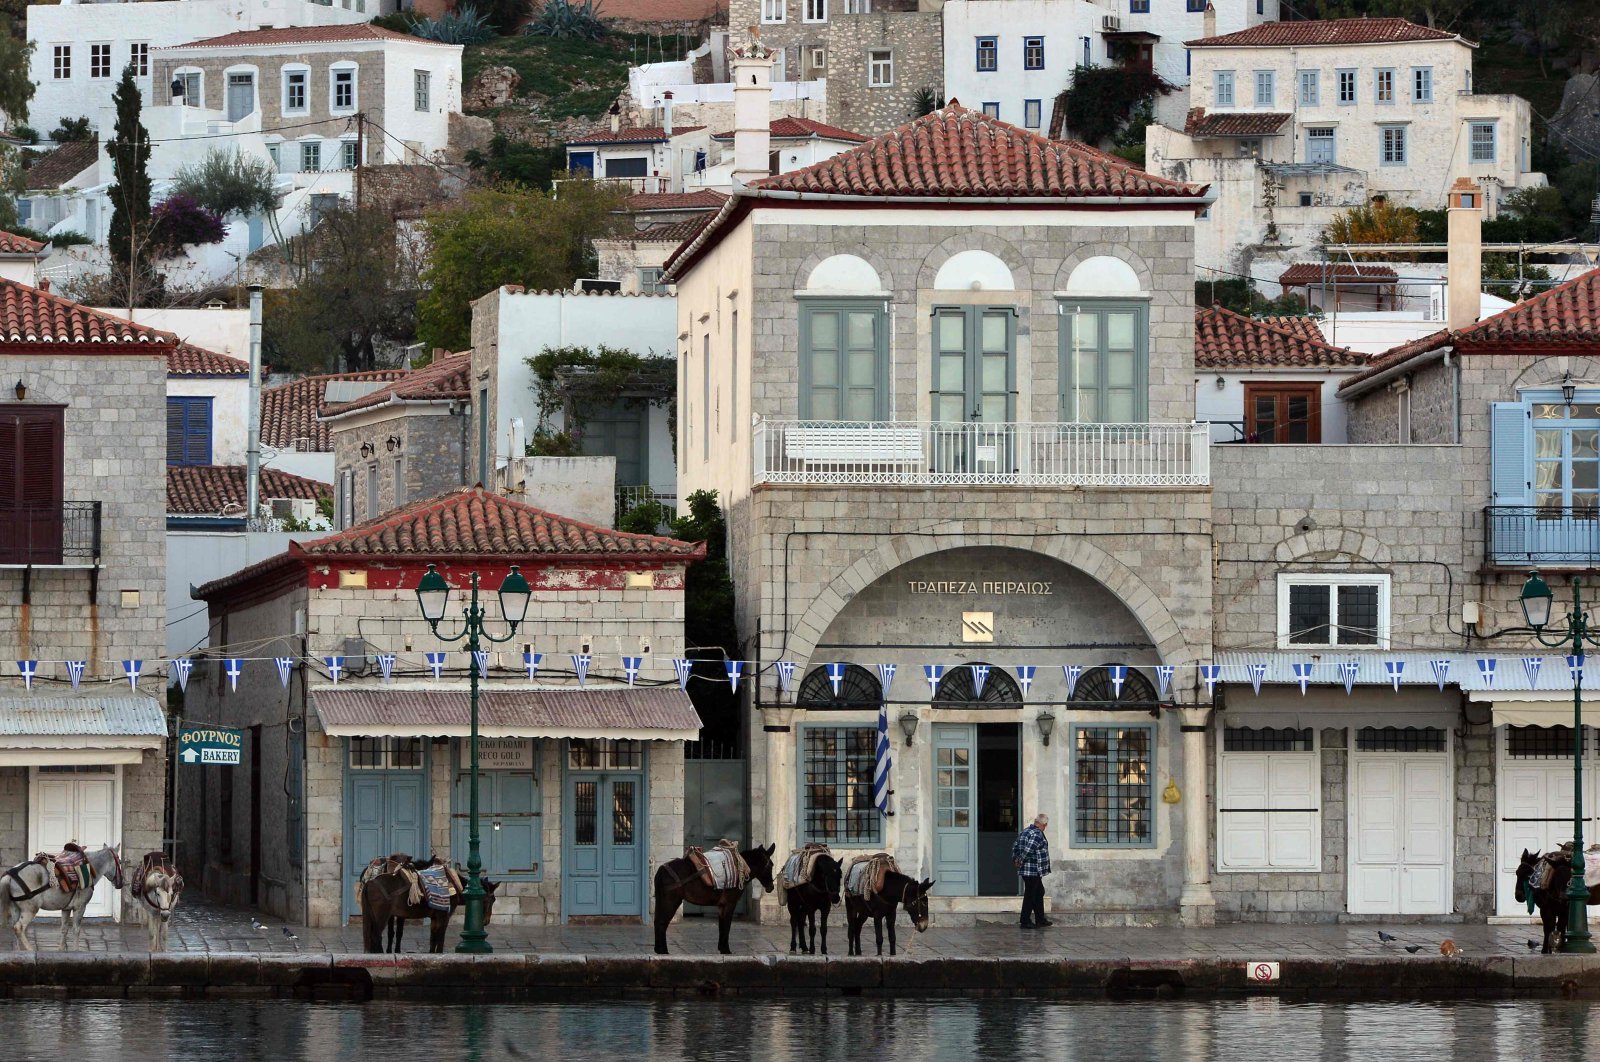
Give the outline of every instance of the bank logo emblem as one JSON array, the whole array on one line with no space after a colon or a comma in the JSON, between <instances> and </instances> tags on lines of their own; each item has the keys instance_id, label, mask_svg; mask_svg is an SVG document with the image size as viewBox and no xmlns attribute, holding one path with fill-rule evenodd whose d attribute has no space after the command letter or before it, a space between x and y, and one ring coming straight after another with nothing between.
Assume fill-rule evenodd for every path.
<instances>
[{"instance_id":1,"label":"bank logo emblem","mask_svg":"<svg viewBox=\"0 0 1600 1062\"><path fill-rule=\"evenodd\" d=\"M962 612L962 641L968 643L993 643L995 630L993 611L982 611L980 612Z\"/></svg>"}]
</instances>

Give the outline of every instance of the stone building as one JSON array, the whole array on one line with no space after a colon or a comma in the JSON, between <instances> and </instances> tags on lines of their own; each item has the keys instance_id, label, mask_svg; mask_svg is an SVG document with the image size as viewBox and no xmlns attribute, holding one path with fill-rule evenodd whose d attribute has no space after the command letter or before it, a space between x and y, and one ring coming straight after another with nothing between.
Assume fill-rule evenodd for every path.
<instances>
[{"instance_id":1,"label":"stone building","mask_svg":"<svg viewBox=\"0 0 1600 1062\"><path fill-rule=\"evenodd\" d=\"M0 582L7 590L0 610L8 663L4 703L0 710L0 858L8 865L75 840L91 847L120 843L126 855L162 849L167 830L164 681L165 563L162 423L168 359L179 343L174 335L127 322L8 279L0 279L0 345L11 386L0 414L0 461L7 470L0 499ZM87 913L121 919L126 912L115 891L103 883ZM35 670L30 690L18 676L25 663ZM131 689L122 661L139 661ZM83 667L76 681L68 662Z\"/></svg>"},{"instance_id":2,"label":"stone building","mask_svg":"<svg viewBox=\"0 0 1600 1062\"><path fill-rule=\"evenodd\" d=\"M198 663L189 682L188 714L245 729L244 767L209 769L184 802L185 874L212 897L259 906L273 916L319 926L341 925L356 913L353 884L368 859L398 851L466 860L468 666L464 647L438 640L423 621L414 591L427 566L435 565L456 590L441 633L454 634L470 578L478 576L490 635L507 634L495 595L511 566L519 565L533 588L526 619L504 646L489 645L481 665L482 806L485 872L500 883L493 924L556 924L575 916L638 921L649 913L648 882L660 861L680 855L683 838L683 742L697 737L700 723L670 664L683 650L684 570L704 554L704 546L583 525L473 486L423 500L330 536L306 542L196 591L208 606L214 659ZM230 651L246 658L236 691L223 672ZM625 675L624 657L640 657L636 676ZM447 653L435 674L426 654ZM281 682L274 658L287 662Z\"/></svg>"}]
</instances>

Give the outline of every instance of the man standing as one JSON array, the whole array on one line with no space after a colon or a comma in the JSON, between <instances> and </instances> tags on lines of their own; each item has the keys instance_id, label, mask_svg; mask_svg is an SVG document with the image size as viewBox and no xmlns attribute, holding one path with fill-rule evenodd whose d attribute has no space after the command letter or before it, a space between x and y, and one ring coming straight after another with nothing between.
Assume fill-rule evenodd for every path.
<instances>
[{"instance_id":1,"label":"man standing","mask_svg":"<svg viewBox=\"0 0 1600 1062\"><path fill-rule=\"evenodd\" d=\"M1013 862L1023 882L1024 890L1020 924L1022 929L1050 927L1054 923L1045 917L1043 902L1044 895L1042 879L1050 870L1049 847L1045 832L1049 820L1045 814L1038 814L1032 824L1020 833L1013 846Z\"/></svg>"}]
</instances>

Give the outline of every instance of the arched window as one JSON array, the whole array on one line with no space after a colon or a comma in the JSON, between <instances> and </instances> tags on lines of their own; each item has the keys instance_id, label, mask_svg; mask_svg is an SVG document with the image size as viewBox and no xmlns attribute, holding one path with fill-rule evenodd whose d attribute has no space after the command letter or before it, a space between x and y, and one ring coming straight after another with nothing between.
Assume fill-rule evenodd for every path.
<instances>
[{"instance_id":1,"label":"arched window","mask_svg":"<svg viewBox=\"0 0 1600 1062\"><path fill-rule=\"evenodd\" d=\"M846 666L839 692L836 696L824 665L809 670L802 681L796 703L799 708L877 708L882 700L881 684L873 672L859 665L850 664Z\"/></svg>"},{"instance_id":2,"label":"arched window","mask_svg":"<svg viewBox=\"0 0 1600 1062\"><path fill-rule=\"evenodd\" d=\"M1072 696L1073 701L1116 703L1153 704L1158 701L1156 689L1145 675L1137 669L1130 667L1121 688L1120 696L1115 692L1108 667L1089 668L1081 675Z\"/></svg>"},{"instance_id":3,"label":"arched window","mask_svg":"<svg viewBox=\"0 0 1600 1062\"><path fill-rule=\"evenodd\" d=\"M975 680L971 665L962 665L950 670L939 683L932 703L940 706L1021 704L1023 699L1020 688L1008 672L998 666L988 665L990 669L980 694L975 695Z\"/></svg>"}]
</instances>

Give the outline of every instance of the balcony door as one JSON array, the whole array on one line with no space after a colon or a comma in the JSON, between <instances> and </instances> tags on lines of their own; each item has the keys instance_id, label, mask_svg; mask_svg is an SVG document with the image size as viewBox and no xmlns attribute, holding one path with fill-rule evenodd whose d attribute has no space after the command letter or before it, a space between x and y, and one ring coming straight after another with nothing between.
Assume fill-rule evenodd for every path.
<instances>
[{"instance_id":1,"label":"balcony door","mask_svg":"<svg viewBox=\"0 0 1600 1062\"><path fill-rule=\"evenodd\" d=\"M1534 519L1532 529L1535 554L1574 557L1593 555L1600 531L1600 449L1600 409L1592 404L1535 403L1532 410Z\"/></svg>"},{"instance_id":2,"label":"balcony door","mask_svg":"<svg viewBox=\"0 0 1600 1062\"><path fill-rule=\"evenodd\" d=\"M0 564L60 564L62 560L63 515L63 472L64 406L7 405L0 408Z\"/></svg>"},{"instance_id":3,"label":"balcony door","mask_svg":"<svg viewBox=\"0 0 1600 1062\"><path fill-rule=\"evenodd\" d=\"M1003 474L1016 472L1011 424L1015 419L1015 313L1010 307L943 307L934 312L933 417L936 422L935 454L938 472Z\"/></svg>"}]
</instances>

